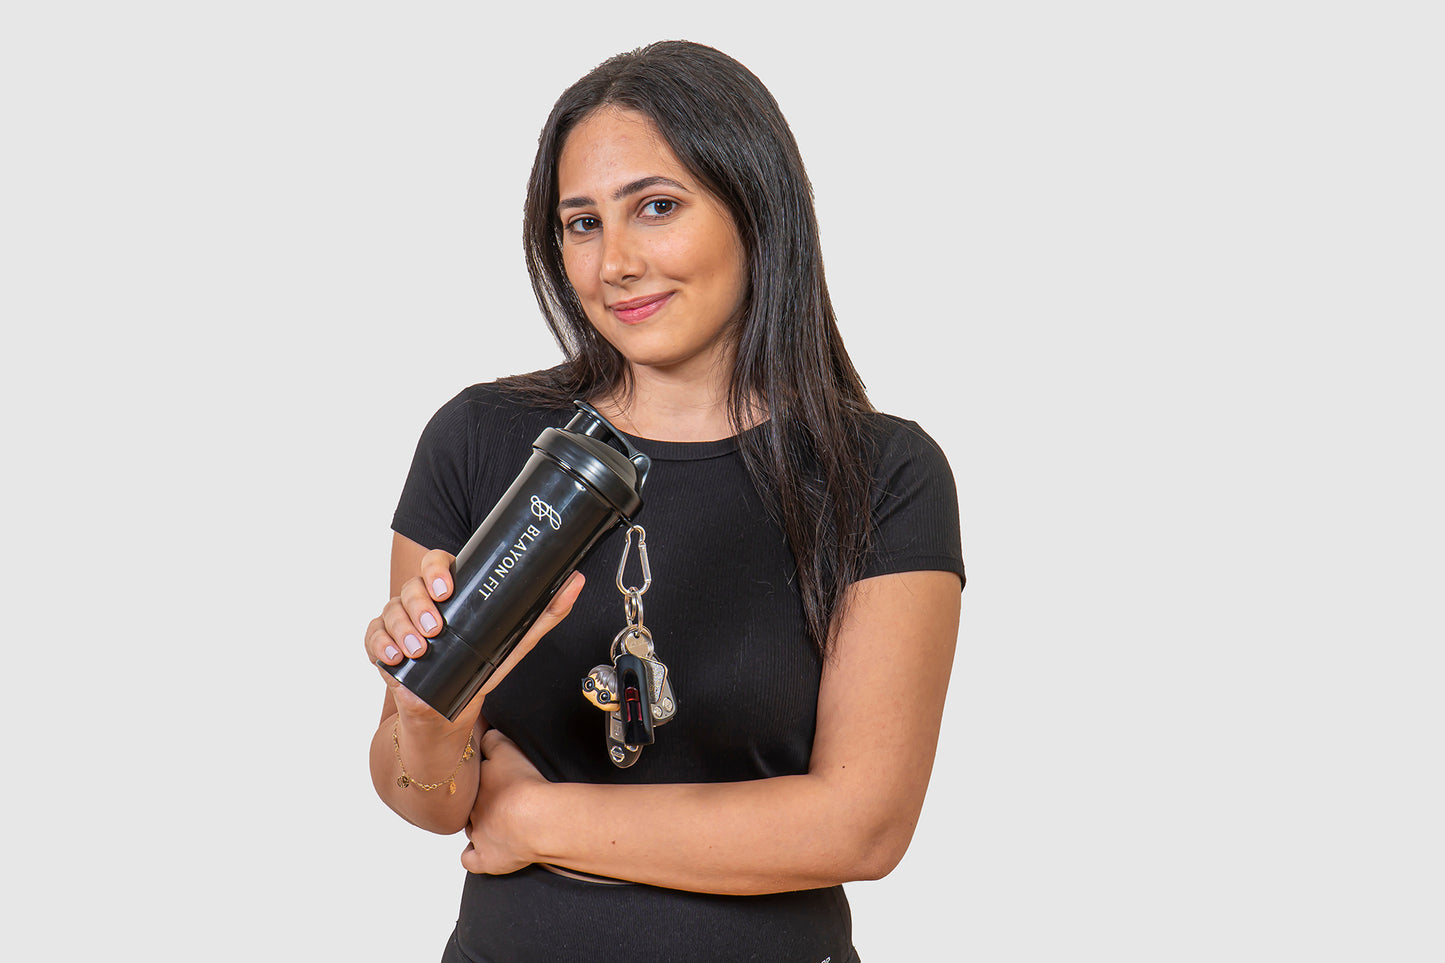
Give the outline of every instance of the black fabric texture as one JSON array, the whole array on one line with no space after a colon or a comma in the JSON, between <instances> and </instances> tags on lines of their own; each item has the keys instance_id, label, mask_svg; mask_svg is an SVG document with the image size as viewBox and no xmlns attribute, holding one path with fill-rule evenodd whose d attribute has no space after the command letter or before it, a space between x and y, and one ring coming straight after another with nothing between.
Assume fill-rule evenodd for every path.
<instances>
[{"instance_id":1,"label":"black fabric texture","mask_svg":"<svg viewBox=\"0 0 1445 963\"><path fill-rule=\"evenodd\" d=\"M550 781L605 783L725 782L807 773L822 663L807 637L801 601L792 580L794 559L748 476L733 438L700 444L631 439L653 461L636 521L646 529L653 583L644 598L645 618L676 695L678 710L634 766L620 771L606 758L604 714L583 699L580 683L592 666L608 661L612 639L627 624L615 577L624 537L621 528L604 538L580 567L588 581L571 612L486 699L487 722L512 739ZM664 959L846 961L851 953L851 922L842 888L752 897L710 896L636 885L616 886L573 880L535 867L507 876L468 875L451 959L524 961L594 959L603 935L643 921L652 939L627 950L633 963ZM573 412L520 406L494 386L477 384L443 405L424 430L391 527L420 545L456 553L507 489L544 427L564 425ZM871 500L877 528L864 577L916 570L948 570L963 578L956 490L949 466L938 446L914 423L879 413L870 418L870 448L879 454Z\"/></svg>"}]
</instances>

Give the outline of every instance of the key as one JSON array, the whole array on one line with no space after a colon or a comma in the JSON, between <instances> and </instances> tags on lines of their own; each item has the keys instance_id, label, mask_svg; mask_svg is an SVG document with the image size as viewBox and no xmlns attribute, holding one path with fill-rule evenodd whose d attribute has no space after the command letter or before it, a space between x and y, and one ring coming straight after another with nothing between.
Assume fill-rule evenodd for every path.
<instances>
[{"instance_id":1,"label":"key","mask_svg":"<svg viewBox=\"0 0 1445 963\"><path fill-rule=\"evenodd\" d=\"M648 669L652 701L651 711L654 725L660 725L670 720L675 716L677 707L671 684L669 671L664 663L655 658L643 660Z\"/></svg>"}]
</instances>

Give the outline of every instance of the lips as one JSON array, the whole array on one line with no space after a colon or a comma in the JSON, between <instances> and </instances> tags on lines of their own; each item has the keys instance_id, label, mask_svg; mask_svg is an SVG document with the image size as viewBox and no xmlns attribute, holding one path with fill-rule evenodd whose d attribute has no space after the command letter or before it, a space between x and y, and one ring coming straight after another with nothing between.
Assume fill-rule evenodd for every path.
<instances>
[{"instance_id":1,"label":"lips","mask_svg":"<svg viewBox=\"0 0 1445 963\"><path fill-rule=\"evenodd\" d=\"M669 301L674 292L667 292L661 294L653 295L617 302L608 306L619 320L627 324L634 324L642 321L656 313Z\"/></svg>"}]
</instances>

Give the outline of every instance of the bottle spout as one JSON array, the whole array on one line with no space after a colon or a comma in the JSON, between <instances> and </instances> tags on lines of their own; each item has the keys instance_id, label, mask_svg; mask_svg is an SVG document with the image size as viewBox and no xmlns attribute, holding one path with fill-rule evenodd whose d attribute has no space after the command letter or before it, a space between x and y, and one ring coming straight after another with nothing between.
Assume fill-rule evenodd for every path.
<instances>
[{"instance_id":1,"label":"bottle spout","mask_svg":"<svg viewBox=\"0 0 1445 963\"><path fill-rule=\"evenodd\" d=\"M645 474L650 464L650 460L631 444L629 440L590 404L580 400L574 400L574 405L579 409L566 426L566 430L585 435L603 441L633 462L639 473L639 489L641 484L641 475Z\"/></svg>"},{"instance_id":2,"label":"bottle spout","mask_svg":"<svg viewBox=\"0 0 1445 963\"><path fill-rule=\"evenodd\" d=\"M639 497L652 462L648 455L638 450L624 434L616 428L591 405L581 400L574 400L577 411L563 430L569 434L585 436L605 445L622 456L631 465L633 477L628 479L626 469L620 461L613 462L611 475L618 481L630 488Z\"/></svg>"},{"instance_id":3,"label":"bottle spout","mask_svg":"<svg viewBox=\"0 0 1445 963\"><path fill-rule=\"evenodd\" d=\"M602 440L617 448L621 442L614 427L589 404L580 400L575 400L574 405L579 409L565 426L566 430ZM625 455L629 452L619 448Z\"/></svg>"}]
</instances>

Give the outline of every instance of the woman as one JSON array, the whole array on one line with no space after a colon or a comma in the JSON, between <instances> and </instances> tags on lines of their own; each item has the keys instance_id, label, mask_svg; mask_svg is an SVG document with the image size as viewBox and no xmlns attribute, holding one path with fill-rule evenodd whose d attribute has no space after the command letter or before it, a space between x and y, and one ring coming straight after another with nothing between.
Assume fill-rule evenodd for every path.
<instances>
[{"instance_id":1,"label":"woman","mask_svg":"<svg viewBox=\"0 0 1445 963\"><path fill-rule=\"evenodd\" d=\"M425 429L393 523L392 599L366 632L367 655L388 665L423 652L451 588L448 563L510 483L542 427L564 423L574 398L587 399L653 459L642 510L653 574L645 618L677 698L677 712L629 769L607 758L602 717L578 685L625 623L623 600L612 585L625 539L620 531L598 546L491 682L454 723L439 716L383 672L388 687L370 761L381 798L405 819L439 834L467 830L465 894L447 960L672 959L854 960L844 882L885 876L907 849L930 775L956 635L962 574L954 483L941 452L915 424L873 412L837 332L824 280L809 184L791 134L772 96L744 66L707 46L668 41L608 60L561 95L541 135L526 202L525 243L535 292L567 360L556 368L467 389L440 410Z\"/></svg>"}]
</instances>

